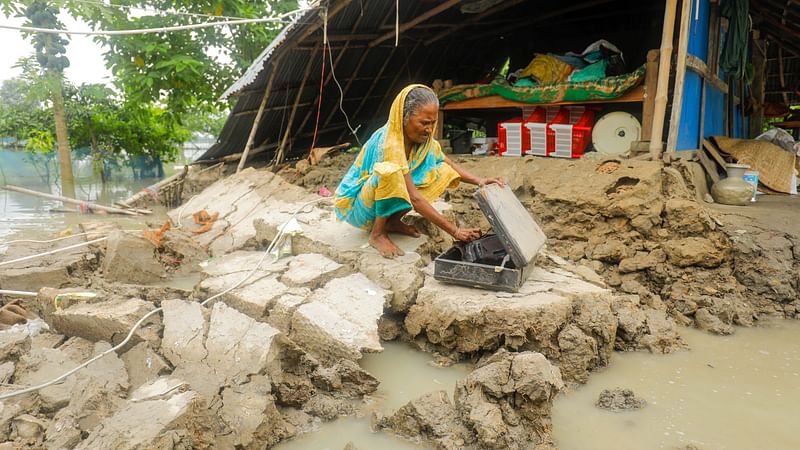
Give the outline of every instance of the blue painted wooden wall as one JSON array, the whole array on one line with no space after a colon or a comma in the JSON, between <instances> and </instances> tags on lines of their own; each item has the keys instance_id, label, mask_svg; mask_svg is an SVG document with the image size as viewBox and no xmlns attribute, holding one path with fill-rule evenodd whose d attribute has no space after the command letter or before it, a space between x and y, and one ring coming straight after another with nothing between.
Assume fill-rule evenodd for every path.
<instances>
[{"instance_id":1,"label":"blue painted wooden wall","mask_svg":"<svg viewBox=\"0 0 800 450\"><path fill-rule=\"evenodd\" d=\"M677 150L691 150L699 148L701 139L700 134L700 120L703 78L695 72L687 70L685 77L683 99L678 137L676 145ZM709 60L708 50L709 34L710 0L693 1L688 48L688 52L706 62ZM706 93L703 129L703 137L725 134L725 93L716 89L707 82L705 88ZM735 116L734 137L742 137L740 113L737 108ZM747 133L747 122L744 129ZM719 76L724 79L724 73Z\"/></svg>"}]
</instances>

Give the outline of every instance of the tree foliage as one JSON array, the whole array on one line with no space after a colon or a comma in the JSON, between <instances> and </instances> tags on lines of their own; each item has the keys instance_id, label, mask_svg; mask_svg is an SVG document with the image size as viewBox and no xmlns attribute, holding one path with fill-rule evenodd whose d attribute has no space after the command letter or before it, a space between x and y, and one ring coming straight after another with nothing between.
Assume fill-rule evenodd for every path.
<instances>
[{"instance_id":1,"label":"tree foliage","mask_svg":"<svg viewBox=\"0 0 800 450\"><path fill-rule=\"evenodd\" d=\"M113 36L99 36L94 39L108 49L104 54L106 65L112 72L115 86L130 100L146 103L161 102L177 115L218 110L220 106L217 101L222 92L235 81L277 34L285 23L260 23L243 25L230 25L166 33ZM106 4L100 1L68 0L51 0L52 3L97 30L118 30L165 27L200 23L227 18L264 18L292 11L298 8L298 0L270 0L255 2L240 0L167 1L163 0L121 0ZM20 14L26 1L0 0L5 15Z\"/></svg>"},{"instance_id":2,"label":"tree foliage","mask_svg":"<svg viewBox=\"0 0 800 450\"><path fill-rule=\"evenodd\" d=\"M65 82L63 91L71 147L81 156L91 156L102 163L98 169L106 173L111 169L129 163L134 158L143 156L153 159L171 160L176 156L182 144L191 137L191 131L169 119L170 113L165 107L129 101L109 87L99 84L84 84L77 86ZM48 153L54 149L55 130L47 94L49 78L44 75L32 57L24 59L19 65L24 69L20 77L4 81L0 87L0 136L16 139L19 147L31 152Z\"/></svg>"},{"instance_id":3,"label":"tree foliage","mask_svg":"<svg viewBox=\"0 0 800 450\"><path fill-rule=\"evenodd\" d=\"M113 76L113 90L96 86L64 86L71 142L75 148L99 148L105 157L120 160L129 155L173 156L181 143L190 138L189 130L219 133L228 105L217 101L222 92L236 80L278 33L285 23L261 23L245 25L229 25L178 32L95 37L105 50L103 57ZM298 0L267 0L255 2L243 0L116 0L111 2L80 0L0 0L0 7L6 16L30 14L31 24L55 29L60 25L53 21L52 13L61 10L96 30L119 30L176 26L233 18L255 18L268 17L298 9ZM23 130L22 138L30 134L25 122L6 117L0 105L0 136L10 129ZM58 51L36 55L44 67L66 66L69 62ZM55 35L45 35L54 37L49 48L60 50L67 41ZM27 82L31 92L36 90L24 76L12 83ZM41 101L31 114L38 114L42 108ZM9 87L3 95L16 96ZM14 113L21 113L24 103L18 103L13 102L21 106ZM40 37L33 38L38 50ZM52 127L36 128L52 131ZM37 127L43 124L32 121Z\"/></svg>"}]
</instances>

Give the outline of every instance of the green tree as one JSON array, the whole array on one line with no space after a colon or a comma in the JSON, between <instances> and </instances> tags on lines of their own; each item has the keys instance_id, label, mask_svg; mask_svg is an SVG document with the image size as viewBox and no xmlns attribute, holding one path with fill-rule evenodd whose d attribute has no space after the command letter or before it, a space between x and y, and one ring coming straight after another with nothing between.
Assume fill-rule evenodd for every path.
<instances>
[{"instance_id":1,"label":"green tree","mask_svg":"<svg viewBox=\"0 0 800 450\"><path fill-rule=\"evenodd\" d=\"M111 169L129 165L138 157L154 161L174 159L184 142L191 137L191 130L170 119L171 113L163 106L148 104L127 100L107 86L96 84L84 84L76 87L65 81L63 87L67 123L71 147L75 149L89 149L95 170L105 182ZM23 76L2 82L0 91L0 136L15 139L19 147L29 152L29 160L39 165L44 164L44 170L37 169L45 181L49 182L50 168L48 164L54 159L55 130L44 79L34 58L25 58L17 65L23 68ZM134 175L139 177L140 171L135 170Z\"/></svg>"},{"instance_id":2,"label":"green tree","mask_svg":"<svg viewBox=\"0 0 800 450\"><path fill-rule=\"evenodd\" d=\"M245 70L285 25L285 22L241 25L227 25L179 32L96 37L96 41L105 47L104 59L113 76L113 84L126 105L137 105L127 109L145 124L157 113L161 130L171 137L180 135L188 128L218 133L229 105L218 101L219 97ZM241 0L177 0L118 0L109 4L79 0L51 0L52 4L96 30L118 30L186 25L228 18L257 18L274 16L298 9L298 0L268 0L257 2ZM32 3L28 0L0 0L3 13L7 15L21 15ZM173 141L169 139L166 148L153 141L151 148L162 148L168 158L174 151Z\"/></svg>"},{"instance_id":3,"label":"green tree","mask_svg":"<svg viewBox=\"0 0 800 450\"><path fill-rule=\"evenodd\" d=\"M62 88L63 70L69 66L69 61L65 55L68 41L55 34L35 33L32 39L38 63L44 71L51 98L58 147L60 174L63 195L75 199L75 191L74 178L72 170L71 155ZM28 20L27 25L34 27L55 29L63 27L57 17L59 9L45 2L37 0L28 5L24 13Z\"/></svg>"}]
</instances>

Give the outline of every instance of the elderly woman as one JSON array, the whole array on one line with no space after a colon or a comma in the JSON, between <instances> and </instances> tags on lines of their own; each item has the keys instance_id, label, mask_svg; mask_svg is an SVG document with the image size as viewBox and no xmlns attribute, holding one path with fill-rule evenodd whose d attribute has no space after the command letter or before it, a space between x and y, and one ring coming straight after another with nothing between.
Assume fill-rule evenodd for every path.
<instances>
[{"instance_id":1,"label":"elderly woman","mask_svg":"<svg viewBox=\"0 0 800 450\"><path fill-rule=\"evenodd\" d=\"M432 90L424 85L414 84L403 89L393 101L387 124L373 133L361 150L357 158L337 189L335 196L335 208L338 218L356 227L370 231L369 243L387 258L403 255L403 251L391 240L388 233L393 232L419 237L419 230L400 221L411 208L459 241L470 241L480 237L480 230L476 228L460 228L450 222L431 205L446 189L456 187L460 181L481 186L488 183L503 184L500 178L481 179L471 174L458 166L445 156L440 145L432 136L438 114L438 98Z\"/></svg>"}]
</instances>

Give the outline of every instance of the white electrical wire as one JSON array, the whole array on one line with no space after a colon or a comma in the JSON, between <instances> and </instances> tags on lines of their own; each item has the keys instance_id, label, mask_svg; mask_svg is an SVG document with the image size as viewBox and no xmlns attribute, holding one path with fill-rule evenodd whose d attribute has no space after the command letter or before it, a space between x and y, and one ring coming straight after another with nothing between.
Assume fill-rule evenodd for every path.
<instances>
[{"instance_id":1,"label":"white electrical wire","mask_svg":"<svg viewBox=\"0 0 800 450\"><path fill-rule=\"evenodd\" d=\"M36 292L24 291L6 290L0 289L0 295L12 296L31 297L35 297L39 295Z\"/></svg>"},{"instance_id":2,"label":"white electrical wire","mask_svg":"<svg viewBox=\"0 0 800 450\"><path fill-rule=\"evenodd\" d=\"M125 339L115 346L101 353L61 375L41 384L10 392L0 395L0 401L15 397L40 390L57 383L105 356L120 349L128 343L138 328L149 318L163 310L162 306L146 314L133 325ZM305 203L296 209L289 219L282 225L259 261L250 272L237 283L221 292L210 297L202 302L200 306L204 306L209 302L226 294L241 285L257 271L266 258L272 251L280 238L289 222L306 207L315 203L331 199L326 197L322 197Z\"/></svg>"},{"instance_id":3,"label":"white electrical wire","mask_svg":"<svg viewBox=\"0 0 800 450\"><path fill-rule=\"evenodd\" d=\"M23 257L12 260L0 262L0 266L2 266L25 261L37 258L42 256L46 256L61 252L72 249L97 243L104 241L108 239L108 236L96 239L89 241L71 245L69 246L33 255Z\"/></svg>"},{"instance_id":4,"label":"white electrical wire","mask_svg":"<svg viewBox=\"0 0 800 450\"><path fill-rule=\"evenodd\" d=\"M347 126L361 148L362 144L357 135L357 130L360 126L355 129L352 127L347 114L343 108L343 97L344 95L343 90L335 74L334 66L334 62L332 54L331 46L327 45L329 58L331 65L331 74L339 90L340 94L339 103L338 101L339 108L345 118ZM327 28L328 10L326 9L324 14L323 29L323 33L324 43L328 44Z\"/></svg>"},{"instance_id":5,"label":"white electrical wire","mask_svg":"<svg viewBox=\"0 0 800 450\"><path fill-rule=\"evenodd\" d=\"M115 10L114 8L140 11L177 16L202 17L207 18L232 19L235 20L247 19L243 17L217 15L197 13L192 13L151 9L135 6L112 3L104 3L100 1L82 0L72 0L81 3L101 6L109 10Z\"/></svg>"},{"instance_id":6,"label":"white electrical wire","mask_svg":"<svg viewBox=\"0 0 800 450\"><path fill-rule=\"evenodd\" d=\"M38 244L50 243L72 238L74 237L78 237L90 234L91 233L85 232L83 233L75 234L63 237L56 238L48 240L42 240L22 239L5 242L0 243L0 245L9 245L19 243L40 243Z\"/></svg>"},{"instance_id":7,"label":"white electrical wire","mask_svg":"<svg viewBox=\"0 0 800 450\"><path fill-rule=\"evenodd\" d=\"M108 36L159 33L188 30L218 26L223 25L234 25L258 23L273 22L280 22L288 16L300 13L307 9L300 9L269 18L247 19L207 22L203 23L166 27L124 30L94 31L86 31L64 30L45 28L21 26L16 26L0 24L0 28L21 31L54 34L79 35L103 35Z\"/></svg>"}]
</instances>

